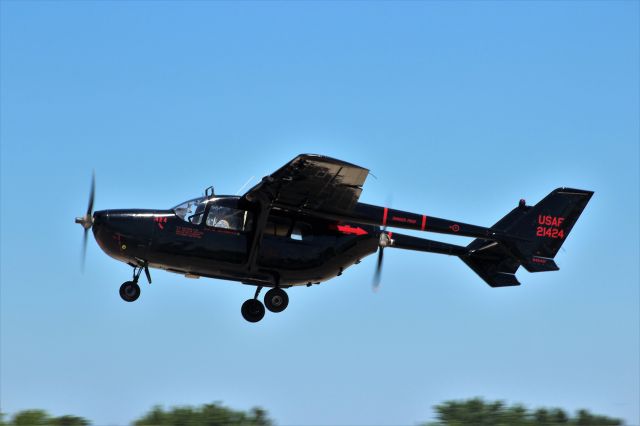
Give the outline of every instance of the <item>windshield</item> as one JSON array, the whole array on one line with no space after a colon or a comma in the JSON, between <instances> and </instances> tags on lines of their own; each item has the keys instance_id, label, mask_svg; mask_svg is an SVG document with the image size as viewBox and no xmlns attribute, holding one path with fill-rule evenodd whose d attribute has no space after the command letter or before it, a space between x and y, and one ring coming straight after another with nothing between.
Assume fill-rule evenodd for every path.
<instances>
[{"instance_id":1,"label":"windshield","mask_svg":"<svg viewBox=\"0 0 640 426\"><path fill-rule=\"evenodd\" d=\"M203 214L206 204L206 198L202 197L194 199L185 202L173 208L173 210L178 217L185 221L198 225L201 223Z\"/></svg>"}]
</instances>

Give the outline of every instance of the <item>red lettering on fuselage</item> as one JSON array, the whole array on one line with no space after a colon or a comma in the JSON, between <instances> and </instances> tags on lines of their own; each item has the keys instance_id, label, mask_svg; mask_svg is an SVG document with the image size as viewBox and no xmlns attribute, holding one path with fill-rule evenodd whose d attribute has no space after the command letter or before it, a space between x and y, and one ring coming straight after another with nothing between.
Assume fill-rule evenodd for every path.
<instances>
[{"instance_id":1,"label":"red lettering on fuselage","mask_svg":"<svg viewBox=\"0 0 640 426\"><path fill-rule=\"evenodd\" d=\"M556 227L560 227L564 221L566 219L563 217L559 217L547 215L539 215L538 218L538 224L543 225Z\"/></svg>"},{"instance_id":2,"label":"red lettering on fuselage","mask_svg":"<svg viewBox=\"0 0 640 426\"><path fill-rule=\"evenodd\" d=\"M408 218L395 216L392 216L392 221L397 222L413 224L417 224L417 220L415 219Z\"/></svg>"},{"instance_id":3,"label":"red lettering on fuselage","mask_svg":"<svg viewBox=\"0 0 640 426\"><path fill-rule=\"evenodd\" d=\"M154 220L160 229L163 230L164 228L164 224L168 223L167 222L167 218L165 217L155 217Z\"/></svg>"},{"instance_id":4,"label":"red lettering on fuselage","mask_svg":"<svg viewBox=\"0 0 640 426\"><path fill-rule=\"evenodd\" d=\"M204 231L201 231L196 228L177 226L176 229L176 235L181 236L192 238L196 238L198 239L202 238L203 232Z\"/></svg>"},{"instance_id":5,"label":"red lettering on fuselage","mask_svg":"<svg viewBox=\"0 0 640 426\"><path fill-rule=\"evenodd\" d=\"M536 228L536 236L541 237L557 239L563 239L565 235L564 230L560 228L566 218L562 217L549 215L538 215L538 225L542 225Z\"/></svg>"}]
</instances>

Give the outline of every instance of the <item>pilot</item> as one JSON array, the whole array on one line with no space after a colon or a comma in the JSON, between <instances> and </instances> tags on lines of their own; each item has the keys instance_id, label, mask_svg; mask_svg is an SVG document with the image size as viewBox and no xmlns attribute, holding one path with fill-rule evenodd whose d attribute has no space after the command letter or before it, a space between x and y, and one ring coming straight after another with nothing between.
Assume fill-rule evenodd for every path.
<instances>
[{"instance_id":1,"label":"pilot","mask_svg":"<svg viewBox=\"0 0 640 426\"><path fill-rule=\"evenodd\" d=\"M225 218L221 218L221 219L216 221L213 226L219 228L230 229L230 227L229 223Z\"/></svg>"},{"instance_id":2,"label":"pilot","mask_svg":"<svg viewBox=\"0 0 640 426\"><path fill-rule=\"evenodd\" d=\"M237 230L241 229L241 223L240 216L241 212L236 210L222 207L212 207L207 218L207 225L213 227L227 229Z\"/></svg>"},{"instance_id":3,"label":"pilot","mask_svg":"<svg viewBox=\"0 0 640 426\"><path fill-rule=\"evenodd\" d=\"M187 208L183 207L184 206L180 206L174 209L176 215L181 218L184 219L187 213Z\"/></svg>"}]
</instances>

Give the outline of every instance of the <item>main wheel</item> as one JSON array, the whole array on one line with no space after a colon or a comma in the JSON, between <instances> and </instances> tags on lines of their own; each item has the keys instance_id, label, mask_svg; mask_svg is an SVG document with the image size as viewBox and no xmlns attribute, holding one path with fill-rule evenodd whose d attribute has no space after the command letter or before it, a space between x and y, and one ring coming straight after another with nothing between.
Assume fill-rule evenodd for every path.
<instances>
[{"instance_id":1,"label":"main wheel","mask_svg":"<svg viewBox=\"0 0 640 426\"><path fill-rule=\"evenodd\" d=\"M124 301L128 302L132 302L138 299L139 295L140 297L141 290L138 284L132 281L127 281L122 284L119 291L120 296Z\"/></svg>"},{"instance_id":2,"label":"main wheel","mask_svg":"<svg viewBox=\"0 0 640 426\"><path fill-rule=\"evenodd\" d=\"M287 293L283 290L279 288L271 288L265 295L264 299L266 307L269 311L276 313L284 311L288 305L289 299Z\"/></svg>"},{"instance_id":3,"label":"main wheel","mask_svg":"<svg viewBox=\"0 0 640 426\"><path fill-rule=\"evenodd\" d=\"M265 308L263 304L259 300L255 299L249 299L244 302L241 308L241 312L244 319L250 322L254 323L260 321L264 317L265 313Z\"/></svg>"}]
</instances>

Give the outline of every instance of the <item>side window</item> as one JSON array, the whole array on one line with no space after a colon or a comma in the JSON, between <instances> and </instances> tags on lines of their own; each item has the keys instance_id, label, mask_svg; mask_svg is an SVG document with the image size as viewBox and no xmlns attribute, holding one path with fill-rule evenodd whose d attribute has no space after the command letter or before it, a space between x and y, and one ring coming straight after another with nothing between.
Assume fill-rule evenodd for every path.
<instances>
[{"instance_id":1,"label":"side window","mask_svg":"<svg viewBox=\"0 0 640 426\"><path fill-rule=\"evenodd\" d=\"M249 212L222 206L212 205L209 210L206 221L206 225L210 227L240 231L250 230L252 225L252 216Z\"/></svg>"},{"instance_id":2,"label":"side window","mask_svg":"<svg viewBox=\"0 0 640 426\"><path fill-rule=\"evenodd\" d=\"M297 221L291 233L291 239L300 241L303 240L308 241L312 239L313 234L311 225L305 222Z\"/></svg>"},{"instance_id":3,"label":"side window","mask_svg":"<svg viewBox=\"0 0 640 426\"><path fill-rule=\"evenodd\" d=\"M270 217L266 224L264 234L273 236L282 237L288 237L291 227L291 220L286 218L274 217Z\"/></svg>"}]
</instances>

